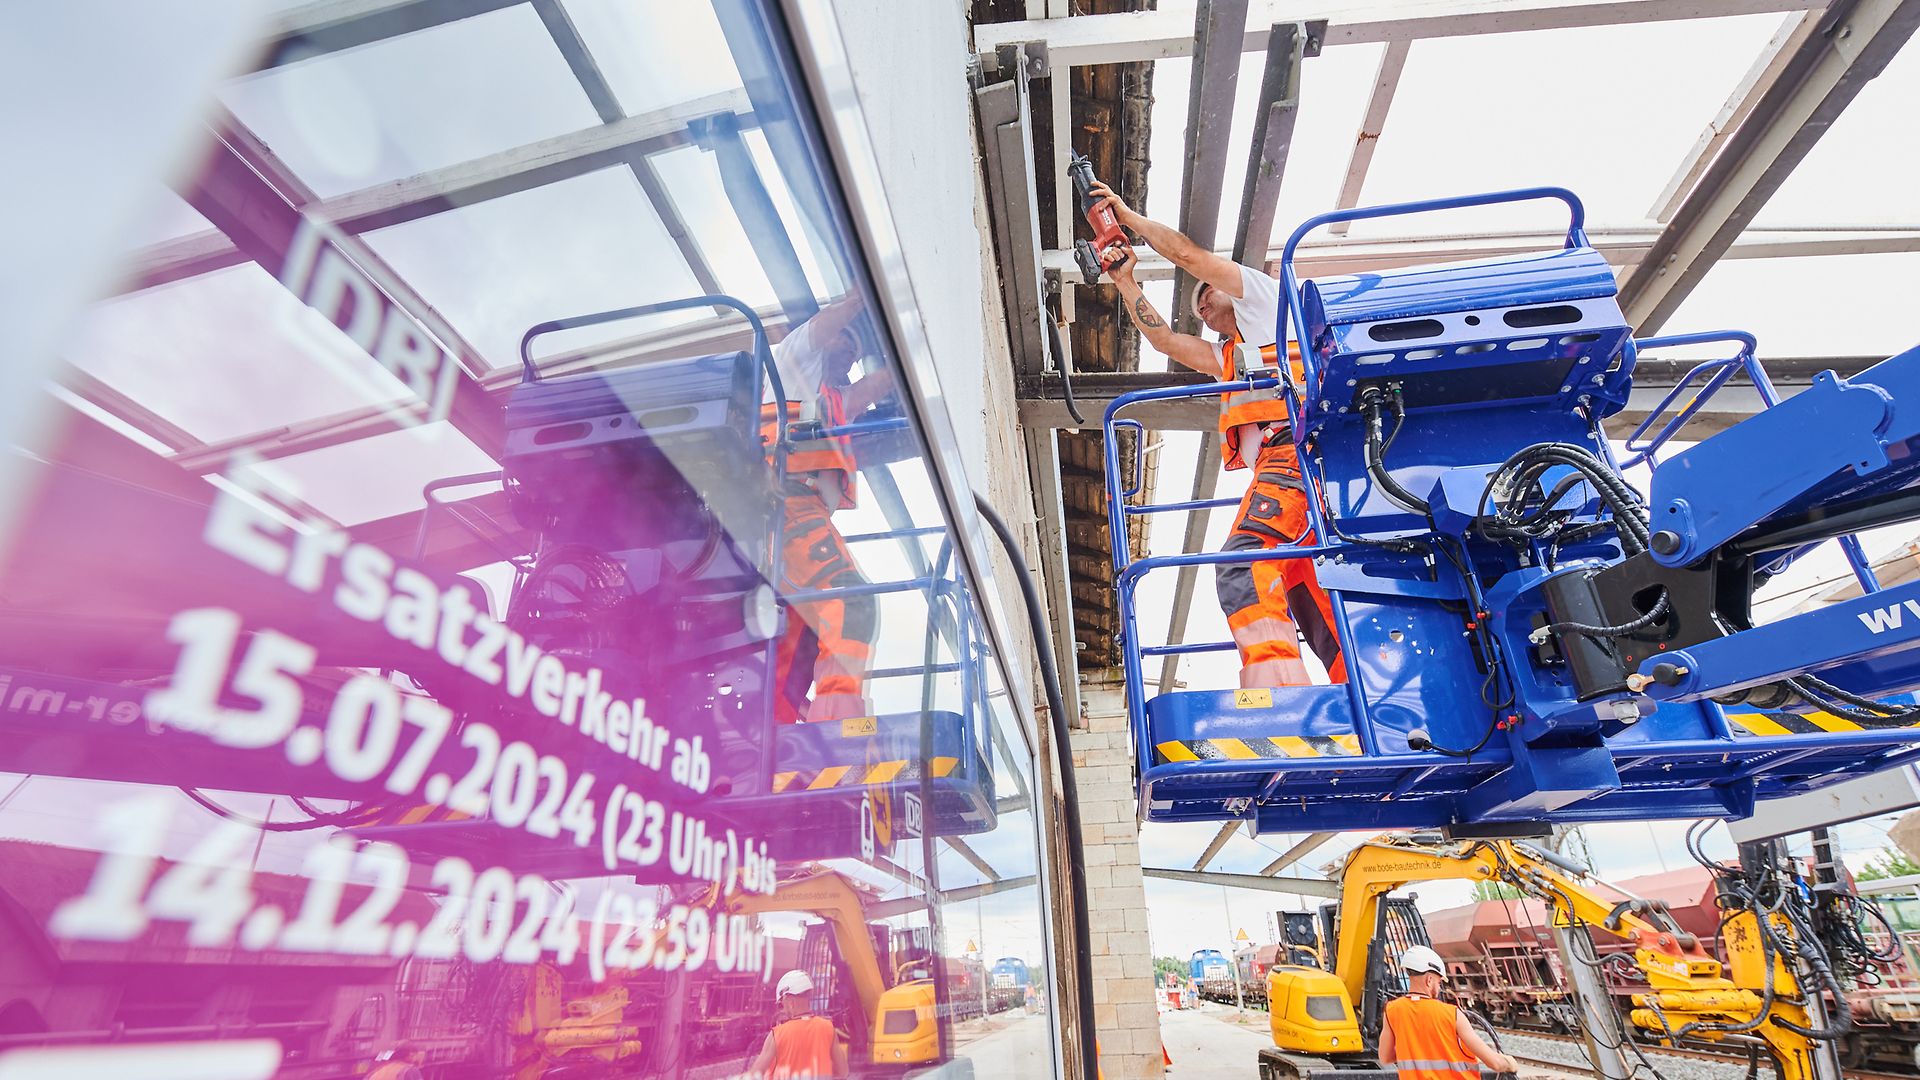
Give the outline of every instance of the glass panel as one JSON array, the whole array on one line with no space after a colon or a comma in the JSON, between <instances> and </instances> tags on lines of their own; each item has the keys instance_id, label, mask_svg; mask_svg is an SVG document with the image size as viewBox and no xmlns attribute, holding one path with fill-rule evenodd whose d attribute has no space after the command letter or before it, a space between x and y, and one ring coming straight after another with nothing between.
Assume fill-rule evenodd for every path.
<instances>
[{"instance_id":1,"label":"glass panel","mask_svg":"<svg viewBox=\"0 0 1920 1080\"><path fill-rule=\"evenodd\" d=\"M237 1076L720 1076L746 1073L886 1075L969 1062L973 1075L1053 1075L1054 1015L1031 749L961 561L848 227L835 210L805 99L755 103L786 128L735 134L724 120L662 159L664 181L730 297L705 296L624 161L571 175L504 176L489 196L358 237L304 217L249 169L215 166L203 197L245 206L250 263L96 305L65 350L73 368L42 402L48 435L13 455L30 482L0 520L0 882L22 942L0 1048L43 1047L66 1069L83 1053L151 1057L163 1043ZM330 192L507 148L579 123L577 92L551 82L544 32L525 5L234 82L222 95L309 184ZM732 4L694 20L575 5L625 95L653 56L698 56L699 90L789 85L758 39L759 8ZM452 356L457 333L492 370ZM518 369L524 339L540 371Z\"/></svg>"},{"instance_id":2,"label":"glass panel","mask_svg":"<svg viewBox=\"0 0 1920 1080\"><path fill-rule=\"evenodd\" d=\"M407 389L335 328L280 287L271 276L255 265L244 265L111 300L98 306L65 350L67 360L155 414L207 442L216 442L403 398Z\"/></svg>"},{"instance_id":3,"label":"glass panel","mask_svg":"<svg viewBox=\"0 0 1920 1080\"><path fill-rule=\"evenodd\" d=\"M262 137L305 184L323 198L474 159L598 124L599 120L531 4L522 4L351 49L317 56L234 80L219 95L242 123Z\"/></svg>"},{"instance_id":4,"label":"glass panel","mask_svg":"<svg viewBox=\"0 0 1920 1080\"><path fill-rule=\"evenodd\" d=\"M739 88L741 80L713 9L697 4L637 4L616 0L565 0L565 7L625 112L631 116L659 110L677 103Z\"/></svg>"},{"instance_id":5,"label":"glass panel","mask_svg":"<svg viewBox=\"0 0 1920 1080\"><path fill-rule=\"evenodd\" d=\"M542 320L695 295L700 291L629 169L617 166L370 233L365 241L454 325L490 367L517 366L520 337L528 327ZM540 355L546 356L699 318L700 309L557 335L540 341Z\"/></svg>"}]
</instances>

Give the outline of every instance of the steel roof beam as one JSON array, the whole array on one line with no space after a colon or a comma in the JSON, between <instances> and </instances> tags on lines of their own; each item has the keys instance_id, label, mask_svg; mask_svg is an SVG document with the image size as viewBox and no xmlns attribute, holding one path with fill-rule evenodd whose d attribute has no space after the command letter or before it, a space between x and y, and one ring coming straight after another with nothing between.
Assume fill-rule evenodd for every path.
<instances>
[{"instance_id":1,"label":"steel roof beam","mask_svg":"<svg viewBox=\"0 0 1920 1080\"><path fill-rule=\"evenodd\" d=\"M1325 20L1329 26L1326 46L1744 15L1816 9L1826 6L1823 0L1494 0L1437 0L1412 6L1401 0L1321 0L1307 5L1295 0L1254 0L1242 52L1265 49L1268 26L1282 21ZM1043 41L1055 66L1155 60L1192 55L1195 41L1183 12L1175 9L984 24L975 28L975 51L990 54L998 45L1020 41Z\"/></svg>"},{"instance_id":2,"label":"steel roof beam","mask_svg":"<svg viewBox=\"0 0 1920 1080\"><path fill-rule=\"evenodd\" d=\"M1250 155L1243 186L1243 196L1231 256L1235 262L1246 263L1249 254L1268 251L1272 241L1277 205L1299 110L1301 70L1304 58L1320 53L1325 24L1277 23L1263 33L1266 58L1260 95L1254 114Z\"/></svg>"},{"instance_id":3,"label":"steel roof beam","mask_svg":"<svg viewBox=\"0 0 1920 1080\"><path fill-rule=\"evenodd\" d=\"M257 68L264 69L307 58L382 41L513 6L522 0L318 0L288 11L268 24L272 35L263 43Z\"/></svg>"},{"instance_id":4,"label":"steel roof beam","mask_svg":"<svg viewBox=\"0 0 1920 1080\"><path fill-rule=\"evenodd\" d=\"M1246 22L1248 0L1200 0L1195 10L1194 39L1178 221L1178 231L1209 250L1216 242L1240 64L1240 42ZM1172 326L1176 333L1193 335L1202 329L1190 306L1182 300L1194 281L1183 269L1175 274Z\"/></svg>"},{"instance_id":5,"label":"steel roof beam","mask_svg":"<svg viewBox=\"0 0 1920 1080\"><path fill-rule=\"evenodd\" d=\"M1266 876L1216 872L1205 872L1151 867L1143 868L1144 877L1214 886L1232 887L1335 899L1339 899L1341 888L1340 883L1323 879Z\"/></svg>"},{"instance_id":6,"label":"steel roof beam","mask_svg":"<svg viewBox=\"0 0 1920 1080\"><path fill-rule=\"evenodd\" d=\"M1920 0L1861 0L1831 9L1786 62L1780 74L1675 210L1673 217L1621 290L1620 302L1630 324L1643 336L1663 326L1865 85L1880 73L1920 25Z\"/></svg>"},{"instance_id":7,"label":"steel roof beam","mask_svg":"<svg viewBox=\"0 0 1920 1080\"><path fill-rule=\"evenodd\" d=\"M1208 863L1217 855L1241 824L1238 819L1224 822L1214 838L1193 865L1193 871L1203 871Z\"/></svg>"},{"instance_id":8,"label":"steel roof beam","mask_svg":"<svg viewBox=\"0 0 1920 1080\"><path fill-rule=\"evenodd\" d=\"M1381 136L1411 48L1411 40L1395 40L1387 43L1376 71L1374 83L1336 203L1336 209L1349 209L1359 205L1359 201L1375 150ZM1345 236L1352 222L1342 220L1331 225L1328 230L1332 235Z\"/></svg>"},{"instance_id":9,"label":"steel roof beam","mask_svg":"<svg viewBox=\"0 0 1920 1080\"><path fill-rule=\"evenodd\" d=\"M693 143L690 124L725 112L739 115L742 126L753 126L746 96L737 90L710 95L660 110L547 139L432 171L316 201L305 208L311 214L356 234L388 227L630 162L637 155L649 155ZM123 291L136 291L247 261L219 232L209 231L147 247L128 260L131 270Z\"/></svg>"},{"instance_id":10,"label":"steel roof beam","mask_svg":"<svg viewBox=\"0 0 1920 1080\"><path fill-rule=\"evenodd\" d=\"M1333 839L1336 834L1331 832L1315 832L1307 835L1284 853L1270 863L1258 873L1263 877L1268 877L1304 858Z\"/></svg>"},{"instance_id":11,"label":"steel roof beam","mask_svg":"<svg viewBox=\"0 0 1920 1080\"><path fill-rule=\"evenodd\" d=\"M1636 382L1626 409L1607 420L1614 435L1624 437L1697 361L1641 357L1636 370ZM1076 378L1076 396L1083 409L1105 409L1118 395L1136 390L1171 386L1204 384L1211 380L1195 372L1101 373ZM1214 431L1218 406L1210 396L1146 403L1128 410L1126 416L1139 420L1150 430ZM1809 385L1815 372L1832 369L1842 376L1854 376L1883 360L1884 356L1834 356L1830 357L1790 357L1762 360L1770 376L1782 391L1789 394ZM1691 441L1723 429L1759 411L1762 403L1745 382L1734 382L1723 388L1677 437ZM1018 385L1020 422L1030 428L1070 426L1065 410L1062 387L1055 376L1020 379ZM1214 468L1211 459L1201 460L1201 469Z\"/></svg>"},{"instance_id":12,"label":"steel roof beam","mask_svg":"<svg viewBox=\"0 0 1920 1080\"><path fill-rule=\"evenodd\" d=\"M1302 278L1519 254L1556 247L1565 233L1542 231L1303 242L1296 254L1296 267ZM1739 260L1895 253L1920 251L1920 225L1838 226L1750 229L1734 241L1722 258ZM1589 228L1589 240L1614 266L1631 266L1642 260L1660 235L1658 228ZM1171 263L1158 255L1144 254L1134 268L1137 281L1168 280L1175 273ZM1072 255L1050 252L1041 257L1044 268L1060 271ZM1265 267L1275 272L1282 250L1278 247L1269 249Z\"/></svg>"},{"instance_id":13,"label":"steel roof beam","mask_svg":"<svg viewBox=\"0 0 1920 1080\"><path fill-rule=\"evenodd\" d=\"M1023 426L1021 430L1035 508L1039 571L1043 583L1049 623L1068 727L1081 727L1080 684L1071 581L1065 529L1065 506L1056 431L1048 427Z\"/></svg>"},{"instance_id":14,"label":"steel roof beam","mask_svg":"<svg viewBox=\"0 0 1920 1080\"><path fill-rule=\"evenodd\" d=\"M1664 224L1671 219L1681 200L1692 188L1719 150L1727 135L1740 126L1765 94L1771 91L1793 55L1818 27L1820 21L1818 12L1798 12L1785 20L1717 114L1707 125L1657 200L1649 215L1651 219Z\"/></svg>"}]
</instances>

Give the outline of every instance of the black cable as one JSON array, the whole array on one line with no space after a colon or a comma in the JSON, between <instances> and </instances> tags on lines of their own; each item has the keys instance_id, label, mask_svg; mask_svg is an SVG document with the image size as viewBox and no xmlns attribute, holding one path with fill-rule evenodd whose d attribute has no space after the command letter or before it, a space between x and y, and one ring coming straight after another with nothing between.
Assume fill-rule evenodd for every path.
<instances>
[{"instance_id":1,"label":"black cable","mask_svg":"<svg viewBox=\"0 0 1920 1080\"><path fill-rule=\"evenodd\" d=\"M193 787L180 786L179 790L194 802L220 818L240 823L265 832L293 832L325 827L344 827L365 823L367 811L363 808L335 813L318 814L307 820L283 822L273 822L257 820L234 811L215 802Z\"/></svg>"},{"instance_id":2,"label":"black cable","mask_svg":"<svg viewBox=\"0 0 1920 1080\"><path fill-rule=\"evenodd\" d=\"M1629 635L1652 625L1667 614L1670 605L1668 592L1663 588L1658 599L1648 611L1637 618L1624 623L1610 626L1585 624L1574 621L1566 621L1551 623L1532 632L1530 639L1535 637L1543 641L1548 634L1576 633L1592 637L1616 638Z\"/></svg>"},{"instance_id":3,"label":"black cable","mask_svg":"<svg viewBox=\"0 0 1920 1080\"><path fill-rule=\"evenodd\" d=\"M1455 568L1460 575L1468 595L1470 632L1476 634L1487 659L1487 675L1481 686L1481 700L1490 710L1488 724L1480 739L1473 747L1464 750L1435 744L1428 735L1409 736L1408 747L1417 752L1429 750L1448 757L1469 758L1488 745L1499 728L1502 713L1513 704L1515 695L1510 685L1507 694L1500 702L1493 701L1489 695L1495 682L1500 676L1503 662L1496 639L1487 629L1485 621L1480 615L1485 607L1462 540L1452 538L1462 546L1458 555L1443 541L1449 538L1435 535L1434 544Z\"/></svg>"},{"instance_id":4,"label":"black cable","mask_svg":"<svg viewBox=\"0 0 1920 1080\"><path fill-rule=\"evenodd\" d=\"M1099 1080L1098 1053L1095 1029L1091 941L1085 866L1080 845L1082 837L1079 802L1066 715L1057 666L1030 571L1010 528L983 496L975 495L976 508L1000 541L1021 589L1046 694L1055 744L1054 758L1061 768L1061 826L1073 845L1064 855L1068 861L1074 940L1073 956L1077 1003L1077 1029L1085 1080Z\"/></svg>"},{"instance_id":5,"label":"black cable","mask_svg":"<svg viewBox=\"0 0 1920 1080\"><path fill-rule=\"evenodd\" d=\"M1475 528L1490 539L1501 539L1503 531L1510 531L1521 514L1516 508L1496 504L1490 522L1485 511L1497 487L1521 499L1539 476L1554 466L1568 466L1589 480L1612 515L1624 551L1631 556L1645 551L1650 543L1650 527L1638 495L1612 468L1585 448L1565 443L1540 443L1520 449L1490 473L1476 508L1479 518Z\"/></svg>"},{"instance_id":6,"label":"black cable","mask_svg":"<svg viewBox=\"0 0 1920 1080\"><path fill-rule=\"evenodd\" d=\"M1893 713L1850 707L1848 702L1865 700L1808 675L1781 680L1804 700L1818 708L1871 729L1891 730L1909 727L1920 714L1920 710L1911 710ZM1883 711L1889 707L1879 706Z\"/></svg>"},{"instance_id":7,"label":"black cable","mask_svg":"<svg viewBox=\"0 0 1920 1080\"><path fill-rule=\"evenodd\" d=\"M1062 379L1065 405L1070 415L1076 423L1085 426L1088 422L1077 405L1069 363L1054 315L1055 311L1051 299L1043 316L1047 326L1055 365Z\"/></svg>"}]
</instances>

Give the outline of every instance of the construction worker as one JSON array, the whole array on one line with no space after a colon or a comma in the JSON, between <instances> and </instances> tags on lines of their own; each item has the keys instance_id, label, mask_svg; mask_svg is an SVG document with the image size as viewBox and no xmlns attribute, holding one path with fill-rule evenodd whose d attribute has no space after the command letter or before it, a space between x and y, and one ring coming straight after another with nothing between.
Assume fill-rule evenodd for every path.
<instances>
[{"instance_id":1,"label":"construction worker","mask_svg":"<svg viewBox=\"0 0 1920 1080\"><path fill-rule=\"evenodd\" d=\"M1116 246L1107 267L1132 321L1150 344L1177 363L1228 382L1241 378L1243 345L1259 351L1250 366L1278 367L1281 345L1276 342L1280 283L1262 271L1216 255L1174 229L1135 213L1102 183L1092 188L1114 211L1120 223L1197 280L1190 306L1201 322L1222 336L1220 343L1174 332L1142 293L1133 276L1133 250ZM1216 591L1241 657L1243 688L1309 684L1296 642L1301 631L1334 682L1345 681L1345 670L1330 604L1306 558L1216 566ZM1254 474L1223 550L1242 551L1311 543L1316 540L1308 526L1306 496L1285 402L1276 389L1222 395L1219 425L1224 469L1252 469ZM1297 379L1298 359L1289 355Z\"/></svg>"},{"instance_id":2,"label":"construction worker","mask_svg":"<svg viewBox=\"0 0 1920 1080\"><path fill-rule=\"evenodd\" d=\"M1410 992L1387 1003L1378 1046L1379 1063L1395 1068L1400 1080L1461 1080L1461 1076L1479 1078L1482 1063L1497 1072L1516 1073L1518 1062L1489 1045L1458 1007L1437 998L1444 977L1445 963L1432 948L1416 944L1405 951L1401 963L1409 979Z\"/></svg>"},{"instance_id":3,"label":"construction worker","mask_svg":"<svg viewBox=\"0 0 1920 1080\"><path fill-rule=\"evenodd\" d=\"M877 633L877 600L869 595L795 602L776 652L775 717L779 723L835 721L872 714L864 694L864 679ZM791 444L786 462L781 562L787 592L802 592L867 584L832 519L833 513L856 506L856 462L847 436L801 436ZM786 399L786 419L814 430L843 426L892 390L891 378L882 370L850 383L847 377L860 356L853 321L863 310L857 296L829 305L792 331L772 349ZM776 410L770 399L762 408L762 439L770 444L777 433Z\"/></svg>"},{"instance_id":4,"label":"construction worker","mask_svg":"<svg viewBox=\"0 0 1920 1080\"><path fill-rule=\"evenodd\" d=\"M827 1018L812 1014L809 1003L815 986L805 971L796 969L783 974L776 987L776 1005L780 1019L763 1044L749 1075L774 1080L801 1080L805 1078L843 1077L848 1075L848 1037Z\"/></svg>"}]
</instances>

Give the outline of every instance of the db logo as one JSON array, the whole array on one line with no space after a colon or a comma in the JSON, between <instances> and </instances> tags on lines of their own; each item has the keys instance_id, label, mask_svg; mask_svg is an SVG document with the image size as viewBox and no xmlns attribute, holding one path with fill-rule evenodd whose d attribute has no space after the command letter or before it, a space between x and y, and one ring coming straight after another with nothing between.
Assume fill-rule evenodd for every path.
<instances>
[{"instance_id":1,"label":"db logo","mask_svg":"<svg viewBox=\"0 0 1920 1080\"><path fill-rule=\"evenodd\" d=\"M890 802L887 796L869 791L863 793L860 812L860 843L862 859L872 862L880 851L890 851L892 846L892 816Z\"/></svg>"}]
</instances>

